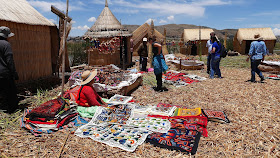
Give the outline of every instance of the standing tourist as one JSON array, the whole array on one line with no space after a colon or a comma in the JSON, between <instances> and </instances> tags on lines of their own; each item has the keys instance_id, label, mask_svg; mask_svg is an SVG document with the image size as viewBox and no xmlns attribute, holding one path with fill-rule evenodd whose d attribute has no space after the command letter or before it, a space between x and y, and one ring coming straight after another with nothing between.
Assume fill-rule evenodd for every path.
<instances>
[{"instance_id":1,"label":"standing tourist","mask_svg":"<svg viewBox=\"0 0 280 158\"><path fill-rule=\"evenodd\" d=\"M261 71L258 68L259 64L263 61L265 56L267 52L266 46L264 41L262 41L263 39L259 36L261 35L257 34L253 37L258 41L253 41L251 44L247 60L246 61L248 62L250 58L251 62L251 79L247 81L252 82L256 82L255 79L255 73L257 73L261 79L261 83L264 79L264 76L263 76Z\"/></svg>"},{"instance_id":2,"label":"standing tourist","mask_svg":"<svg viewBox=\"0 0 280 158\"><path fill-rule=\"evenodd\" d=\"M148 53L147 42L147 38L143 38L143 41L139 47L138 51L137 51L139 56L140 56L141 71L147 71L147 63Z\"/></svg>"},{"instance_id":3,"label":"standing tourist","mask_svg":"<svg viewBox=\"0 0 280 158\"><path fill-rule=\"evenodd\" d=\"M207 41L206 46L208 49L207 64L207 73L210 74L210 64L212 51L212 47L213 43L212 44L211 38L215 36L215 34L216 33L212 32L210 34L210 39Z\"/></svg>"},{"instance_id":4,"label":"standing tourist","mask_svg":"<svg viewBox=\"0 0 280 158\"><path fill-rule=\"evenodd\" d=\"M210 78L213 79L215 74L219 77L217 78L223 78L221 77L220 64L221 59L220 54L220 49L221 49L219 45L219 42L215 36L212 36L211 38L212 44L213 42L212 49L210 65Z\"/></svg>"},{"instance_id":5,"label":"standing tourist","mask_svg":"<svg viewBox=\"0 0 280 158\"><path fill-rule=\"evenodd\" d=\"M15 80L18 80L19 78L15 68L15 66L13 58L13 54L11 46L7 39L10 37L14 36L14 32L13 34L8 27L2 26L0 28L0 88L0 109L3 110L8 113L13 113L18 107L17 89L15 84Z\"/></svg>"},{"instance_id":6,"label":"standing tourist","mask_svg":"<svg viewBox=\"0 0 280 158\"><path fill-rule=\"evenodd\" d=\"M164 91L168 91L168 89L163 87L162 86L162 74L164 71L165 73L168 68L168 66L166 64L164 57L162 53L162 46L158 43L156 41L156 37L152 37L154 38L149 38L149 42L152 46L152 50L153 58L152 64L154 68L154 72L156 77L157 83L157 88L156 86L155 91L160 91L160 92Z\"/></svg>"}]
</instances>

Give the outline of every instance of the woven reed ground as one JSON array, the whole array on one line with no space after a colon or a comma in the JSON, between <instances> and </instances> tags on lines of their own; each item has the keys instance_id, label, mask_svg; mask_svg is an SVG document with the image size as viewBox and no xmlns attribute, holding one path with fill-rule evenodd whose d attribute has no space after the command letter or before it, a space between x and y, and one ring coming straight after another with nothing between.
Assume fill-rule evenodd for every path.
<instances>
[{"instance_id":1,"label":"woven reed ground","mask_svg":"<svg viewBox=\"0 0 280 158\"><path fill-rule=\"evenodd\" d=\"M246 68L241 68L221 67L223 79L218 79L208 80L179 88L168 86L169 91L160 93L156 92L151 89L155 82L153 73L144 75L144 85L138 88L132 95L134 99L139 101L144 104L156 104L160 102L178 105L188 105L189 108L201 107L203 109L224 110L231 122L230 124L224 124L209 122L207 127L209 134L209 138L202 137L195 157L267 157L280 157L280 81L272 80L265 80L265 83L250 83L244 82L250 78L250 69ZM39 138L35 137L25 130L20 128L17 119L21 112L8 116L1 113L1 130L0 145L1 157L56 157L60 155L60 151L64 143L68 133L62 132L57 132L53 134L46 134ZM142 144L132 153L87 139L79 138L71 133L62 151L61 157L189 157L191 156L177 151L172 151L162 148L155 147L147 143ZM205 70L200 71L188 71L189 73L207 77ZM11 124L4 123L9 122Z\"/></svg>"}]
</instances>

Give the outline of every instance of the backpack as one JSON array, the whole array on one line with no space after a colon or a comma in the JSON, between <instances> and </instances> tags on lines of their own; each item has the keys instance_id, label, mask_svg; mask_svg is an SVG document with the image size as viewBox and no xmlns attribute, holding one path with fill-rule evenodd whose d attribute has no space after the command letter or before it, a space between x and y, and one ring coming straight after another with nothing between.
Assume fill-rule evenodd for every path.
<instances>
[{"instance_id":1,"label":"backpack","mask_svg":"<svg viewBox=\"0 0 280 158\"><path fill-rule=\"evenodd\" d=\"M219 52L221 57L224 58L227 56L228 52L224 46L224 45L220 43L219 45L220 47L220 51Z\"/></svg>"}]
</instances>

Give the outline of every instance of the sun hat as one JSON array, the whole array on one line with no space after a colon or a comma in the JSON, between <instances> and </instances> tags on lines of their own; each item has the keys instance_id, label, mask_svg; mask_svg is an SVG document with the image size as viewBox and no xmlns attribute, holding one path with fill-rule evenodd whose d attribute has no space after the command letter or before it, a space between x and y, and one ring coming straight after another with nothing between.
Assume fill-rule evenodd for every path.
<instances>
[{"instance_id":1,"label":"sun hat","mask_svg":"<svg viewBox=\"0 0 280 158\"><path fill-rule=\"evenodd\" d=\"M97 74L97 71L96 70L92 71L87 71L89 70L85 71L84 71L81 76L82 80L81 85L85 85L92 81Z\"/></svg>"},{"instance_id":2,"label":"sun hat","mask_svg":"<svg viewBox=\"0 0 280 158\"><path fill-rule=\"evenodd\" d=\"M6 38L14 36L14 33L11 32L9 28L5 26L1 26L0 29L0 36Z\"/></svg>"},{"instance_id":3,"label":"sun hat","mask_svg":"<svg viewBox=\"0 0 280 158\"><path fill-rule=\"evenodd\" d=\"M146 42L147 42L147 38L143 38L143 41Z\"/></svg>"},{"instance_id":4,"label":"sun hat","mask_svg":"<svg viewBox=\"0 0 280 158\"><path fill-rule=\"evenodd\" d=\"M256 40L263 40L263 38L259 35L261 34L255 34L254 37Z\"/></svg>"}]
</instances>

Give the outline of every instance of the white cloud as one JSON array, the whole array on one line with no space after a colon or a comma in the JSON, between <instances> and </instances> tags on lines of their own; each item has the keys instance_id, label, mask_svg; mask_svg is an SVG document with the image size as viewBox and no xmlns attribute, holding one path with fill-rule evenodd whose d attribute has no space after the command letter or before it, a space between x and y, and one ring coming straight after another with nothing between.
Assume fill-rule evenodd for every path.
<instances>
[{"instance_id":1,"label":"white cloud","mask_svg":"<svg viewBox=\"0 0 280 158\"><path fill-rule=\"evenodd\" d=\"M75 24L77 22L73 20L72 19L71 24Z\"/></svg>"},{"instance_id":2,"label":"white cloud","mask_svg":"<svg viewBox=\"0 0 280 158\"><path fill-rule=\"evenodd\" d=\"M51 5L55 6L57 8L62 11L65 11L66 9L66 3L61 1L52 2L46 1L32 0L28 0L29 4L36 8L40 9L43 12L50 12L51 10ZM69 9L69 11L77 10L81 10L82 8L81 9L82 4L78 2L75 4L70 4Z\"/></svg>"},{"instance_id":3,"label":"white cloud","mask_svg":"<svg viewBox=\"0 0 280 158\"><path fill-rule=\"evenodd\" d=\"M55 24L57 24L57 21L53 19L47 19L50 21Z\"/></svg>"},{"instance_id":4,"label":"white cloud","mask_svg":"<svg viewBox=\"0 0 280 158\"><path fill-rule=\"evenodd\" d=\"M74 30L84 30L82 31L90 29L87 25L83 25L85 26L79 26L71 28Z\"/></svg>"},{"instance_id":5,"label":"white cloud","mask_svg":"<svg viewBox=\"0 0 280 158\"><path fill-rule=\"evenodd\" d=\"M165 20L160 20L159 23L162 24L167 23L167 21Z\"/></svg>"},{"instance_id":6,"label":"white cloud","mask_svg":"<svg viewBox=\"0 0 280 158\"><path fill-rule=\"evenodd\" d=\"M96 20L96 18L94 17L92 17L88 19L88 22L95 22Z\"/></svg>"},{"instance_id":7,"label":"white cloud","mask_svg":"<svg viewBox=\"0 0 280 158\"><path fill-rule=\"evenodd\" d=\"M174 20L174 16L172 15L166 18L171 21L172 20Z\"/></svg>"},{"instance_id":8,"label":"white cloud","mask_svg":"<svg viewBox=\"0 0 280 158\"><path fill-rule=\"evenodd\" d=\"M205 11L206 7L211 6L227 5L231 5L232 4L231 0L193 0L189 1L189 0L185 1L181 0L152 0L132 1L134 2L127 0L110 0L110 3L115 6L120 6L123 8L136 9L143 12L148 12L153 14L168 15L178 15L178 14L190 16L195 17L200 17L204 16ZM99 0L94 0L93 3L99 4L102 2Z\"/></svg>"},{"instance_id":9,"label":"white cloud","mask_svg":"<svg viewBox=\"0 0 280 158\"><path fill-rule=\"evenodd\" d=\"M157 20L155 19L149 18L145 23L151 24L152 20L154 22Z\"/></svg>"},{"instance_id":10,"label":"white cloud","mask_svg":"<svg viewBox=\"0 0 280 158\"><path fill-rule=\"evenodd\" d=\"M280 28L274 28L273 31L276 36L280 36Z\"/></svg>"}]
</instances>

